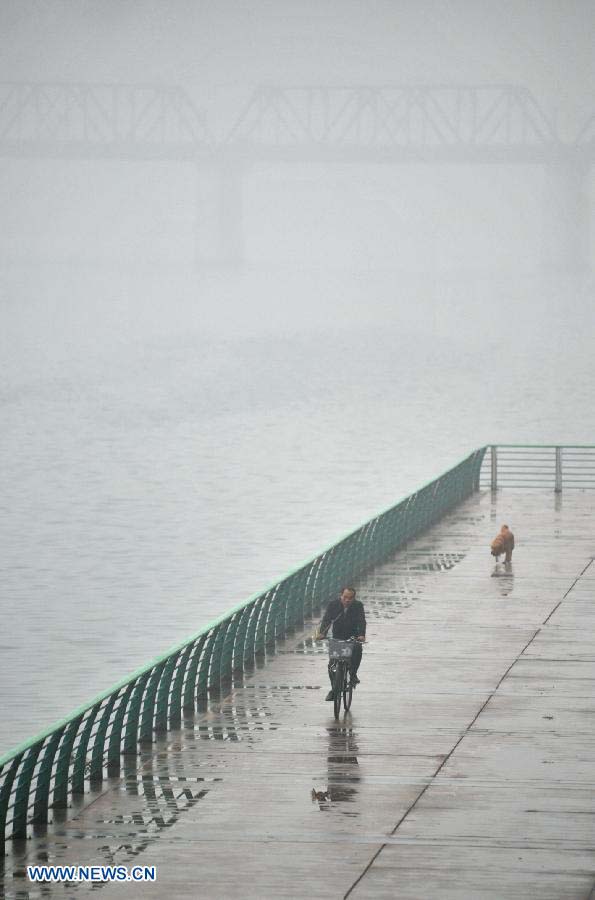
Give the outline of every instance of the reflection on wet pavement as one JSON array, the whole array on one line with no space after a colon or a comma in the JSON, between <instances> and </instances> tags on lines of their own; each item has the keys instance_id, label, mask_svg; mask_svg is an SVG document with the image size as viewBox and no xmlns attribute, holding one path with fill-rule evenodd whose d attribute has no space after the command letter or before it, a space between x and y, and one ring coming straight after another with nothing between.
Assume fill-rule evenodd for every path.
<instances>
[{"instance_id":1,"label":"reflection on wet pavement","mask_svg":"<svg viewBox=\"0 0 595 900\"><path fill-rule=\"evenodd\" d=\"M368 612L369 635L351 711L336 723L325 701L327 647L311 638L315 622L265 655L225 693L211 692L196 713L185 713L179 731L164 733L137 757L125 757L122 778L105 778L102 786L66 811L56 811L46 834L8 847L2 896L11 900L84 896L100 887L105 900L122 897L122 886L32 885L24 877L27 863L158 865L158 887L127 885L126 900L153 896L230 898L341 897L357 882L353 897L393 896L395 872L408 872L411 897L436 895L452 864L457 871L489 873L494 854L503 854L495 885L521 853L531 859L530 878L543 871L533 845L547 846L563 884L556 897L583 896L568 889L579 863L569 857L568 843L585 873L594 862L588 814L594 755L591 736L593 662L591 585L595 570L584 567L593 554L592 511L585 498L566 499L563 506L548 497L476 498L355 584ZM494 504L503 503L520 539L513 566L493 568L489 550ZM543 880L526 896L545 896ZM378 855L389 867L369 862Z\"/></svg>"},{"instance_id":2,"label":"reflection on wet pavement","mask_svg":"<svg viewBox=\"0 0 595 900\"><path fill-rule=\"evenodd\" d=\"M12 851L4 861L3 878L0 897L17 900L31 900L36 897L63 896L64 884L32 884L27 880L26 866L37 864L49 865L76 864L111 865L132 865L166 830L176 825L182 815L207 796L209 789L205 784L221 780L170 775L163 771L153 771L159 759L146 755L137 768L136 761L131 759L120 780L116 778L113 792L107 792L99 798L97 817L91 816L92 827L89 827L88 803L81 814L70 814L66 822L55 822L46 836L34 839L30 848L23 842L8 848ZM68 883L67 888L71 896L90 890L105 888L103 883L87 884Z\"/></svg>"},{"instance_id":3,"label":"reflection on wet pavement","mask_svg":"<svg viewBox=\"0 0 595 900\"><path fill-rule=\"evenodd\" d=\"M513 592L514 584L514 572L512 567L512 563L501 563L497 562L494 566L494 570L492 572L492 577L498 579L497 586L500 594L504 597L508 596Z\"/></svg>"},{"instance_id":4,"label":"reflection on wet pavement","mask_svg":"<svg viewBox=\"0 0 595 900\"><path fill-rule=\"evenodd\" d=\"M213 692L196 715L185 715L180 731L159 739L155 746L136 757L125 758L122 779L107 779L107 788L77 814L59 813L45 837L37 838L35 848L14 846L7 860L5 885L25 880L25 863L38 862L59 864L82 842L95 863L109 865L128 864L149 849L162 835L234 773L217 749L205 755L199 748L209 741L218 747L242 744L261 751L261 737L277 731L298 716L305 694L322 695L320 682L295 684L293 678L265 680L274 670L258 659L253 672L237 677L230 695L222 698ZM383 565L371 570L357 585L371 623L391 620L412 606L423 594L423 575L450 571L464 558L465 552L436 552L436 547L426 546L403 550ZM347 713L344 723L327 726L326 784L315 789L320 810L337 812L340 816L357 817L360 813L356 803L359 782L358 743ZM276 658L319 657L322 665L316 668L317 680L322 672L326 677L327 644L312 639L310 625L304 634L283 642L276 648ZM28 886L22 900L55 895L59 885ZM204 768L213 774L198 777L191 773ZM86 888L80 884L70 888L78 894ZM290 661L288 675L295 675Z\"/></svg>"},{"instance_id":5,"label":"reflection on wet pavement","mask_svg":"<svg viewBox=\"0 0 595 900\"><path fill-rule=\"evenodd\" d=\"M357 792L357 788L353 786L362 780L358 770L358 759L357 754L359 749L353 729L350 725L339 725L327 727L328 739L327 764L327 786L323 789L312 788L312 800L318 802L319 809L324 812L328 812L333 808L333 804L354 802ZM359 815L358 809L339 808L339 815L354 817ZM343 719L347 720L351 718L350 713L346 713Z\"/></svg>"}]
</instances>

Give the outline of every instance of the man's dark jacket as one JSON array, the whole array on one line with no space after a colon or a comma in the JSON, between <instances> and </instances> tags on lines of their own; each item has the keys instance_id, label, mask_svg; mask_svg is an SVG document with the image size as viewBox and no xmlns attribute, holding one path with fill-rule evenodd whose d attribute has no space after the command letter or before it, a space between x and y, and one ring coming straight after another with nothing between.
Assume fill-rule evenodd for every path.
<instances>
[{"instance_id":1,"label":"man's dark jacket","mask_svg":"<svg viewBox=\"0 0 595 900\"><path fill-rule=\"evenodd\" d=\"M363 604L355 598L347 608L343 607L342 601L338 598L329 603L320 625L319 631L323 632L332 624L332 636L337 639L345 640L351 637L366 636L366 619Z\"/></svg>"}]
</instances>

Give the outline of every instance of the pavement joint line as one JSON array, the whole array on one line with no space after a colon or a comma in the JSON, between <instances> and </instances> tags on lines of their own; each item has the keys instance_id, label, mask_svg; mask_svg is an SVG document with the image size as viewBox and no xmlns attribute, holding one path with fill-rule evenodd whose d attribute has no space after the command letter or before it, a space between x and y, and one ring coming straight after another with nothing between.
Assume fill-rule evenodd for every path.
<instances>
[{"instance_id":1,"label":"pavement joint line","mask_svg":"<svg viewBox=\"0 0 595 900\"><path fill-rule=\"evenodd\" d=\"M501 677L494 689L480 708L459 739L444 758L431 778L400 819L390 833L391 838L400 826L427 791L433 783L464 738L470 731L475 723L490 701L494 697L503 681L514 666L520 659L542 630L542 626L540 626ZM353 883L344 895L343 900L346 900L365 876L379 856L382 851L389 844L385 841L378 849L360 875ZM575 579L572 585L566 592L563 597L554 607L542 625L546 623L590 566L594 562L592 557L587 564Z\"/></svg>"},{"instance_id":2,"label":"pavement joint line","mask_svg":"<svg viewBox=\"0 0 595 900\"><path fill-rule=\"evenodd\" d=\"M465 730L442 761L425 786L397 823L390 833L392 838L396 831L414 808L434 781L466 735L468 734L476 721L497 691L500 685L508 673L540 631L540 628L535 631L533 636L525 646L519 655L509 666L501 677L493 691L489 695ZM343 900L346 900L355 888L364 877L379 856L383 849L387 846L387 842L384 842L373 856L359 877L351 886L345 894Z\"/></svg>"},{"instance_id":3,"label":"pavement joint line","mask_svg":"<svg viewBox=\"0 0 595 900\"><path fill-rule=\"evenodd\" d=\"M580 574L576 578L573 583L563 596L559 602L550 613L543 623L545 625L556 611L559 607L563 601L569 594L587 570L593 563L593 556L590 560Z\"/></svg>"}]
</instances>

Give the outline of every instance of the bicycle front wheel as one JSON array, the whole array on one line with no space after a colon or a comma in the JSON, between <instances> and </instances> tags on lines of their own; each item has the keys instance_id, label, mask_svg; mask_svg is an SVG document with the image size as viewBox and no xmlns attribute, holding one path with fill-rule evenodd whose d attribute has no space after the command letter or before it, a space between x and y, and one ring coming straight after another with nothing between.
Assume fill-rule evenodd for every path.
<instances>
[{"instance_id":1,"label":"bicycle front wheel","mask_svg":"<svg viewBox=\"0 0 595 900\"><path fill-rule=\"evenodd\" d=\"M345 664L339 661L336 668L333 685L333 694L334 714L335 720L338 720L340 715L343 687L346 669Z\"/></svg>"},{"instance_id":2,"label":"bicycle front wheel","mask_svg":"<svg viewBox=\"0 0 595 900\"><path fill-rule=\"evenodd\" d=\"M346 712L349 711L352 701L353 689L351 677L351 673L346 665L344 668L343 697L343 703Z\"/></svg>"}]
</instances>

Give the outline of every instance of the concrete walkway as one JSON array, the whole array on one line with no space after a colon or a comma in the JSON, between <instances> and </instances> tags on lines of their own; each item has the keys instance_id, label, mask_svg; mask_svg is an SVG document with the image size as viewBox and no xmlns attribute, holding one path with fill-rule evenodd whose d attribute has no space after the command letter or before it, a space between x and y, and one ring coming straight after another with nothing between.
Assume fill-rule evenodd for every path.
<instances>
[{"instance_id":1,"label":"concrete walkway","mask_svg":"<svg viewBox=\"0 0 595 900\"><path fill-rule=\"evenodd\" d=\"M478 495L356 586L369 616L369 638L351 713L336 724L326 695L326 650L298 635L219 704L186 721L182 731L168 734L128 772L43 837L27 843L28 861L157 866L157 884L101 886L100 898L375 898L473 900L477 898L587 900L595 881L595 501L593 494L501 493L494 503L489 494ZM89 886L40 888L11 875L25 863L16 856L7 858L6 897L84 896ZM512 527L518 540L510 574L494 566L488 544L504 520ZM326 797L312 799L313 789Z\"/></svg>"}]
</instances>

